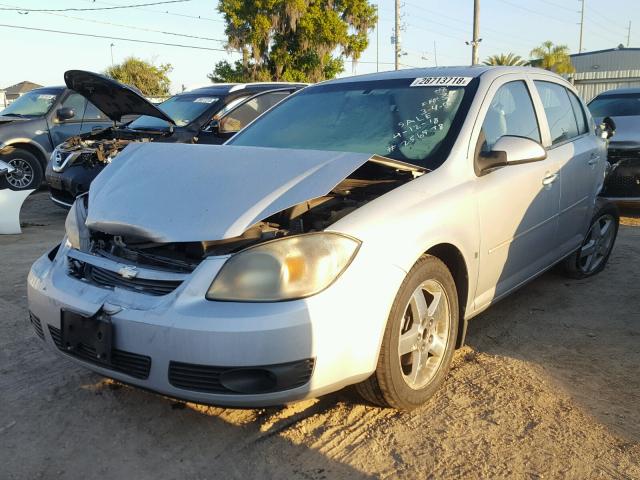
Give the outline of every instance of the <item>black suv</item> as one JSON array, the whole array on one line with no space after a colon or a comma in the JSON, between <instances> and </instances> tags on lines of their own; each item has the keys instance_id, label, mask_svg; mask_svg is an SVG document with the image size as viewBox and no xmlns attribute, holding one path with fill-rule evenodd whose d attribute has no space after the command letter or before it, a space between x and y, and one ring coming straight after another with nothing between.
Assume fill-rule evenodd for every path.
<instances>
[{"instance_id":1,"label":"black suv","mask_svg":"<svg viewBox=\"0 0 640 480\"><path fill-rule=\"evenodd\" d=\"M104 167L108 164L131 142L157 142L180 143L221 144L258 116L306 84L261 83L237 84L218 84L175 95L157 106L152 104L131 88L98 74L76 70L65 72L65 81L67 86L83 95L115 123L111 126L72 137L55 148L46 171L46 179L50 189L51 199L60 206L69 208L77 196L87 191L92 181ZM122 122L125 115L141 115L128 124Z\"/></svg>"},{"instance_id":2,"label":"black suv","mask_svg":"<svg viewBox=\"0 0 640 480\"><path fill-rule=\"evenodd\" d=\"M88 132L95 128L105 128L113 123L83 96L65 87L45 87L32 90L18 98L0 113L0 160L7 162L13 167L13 172L0 179L0 188L10 188L14 190L34 189L40 187L47 162L55 146L70 137Z\"/></svg>"}]
</instances>

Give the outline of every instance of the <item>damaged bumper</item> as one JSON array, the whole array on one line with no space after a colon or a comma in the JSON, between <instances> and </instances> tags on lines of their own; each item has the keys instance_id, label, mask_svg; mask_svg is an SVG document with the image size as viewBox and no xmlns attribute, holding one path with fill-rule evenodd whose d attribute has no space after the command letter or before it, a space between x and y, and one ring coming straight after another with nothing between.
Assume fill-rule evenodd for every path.
<instances>
[{"instance_id":1,"label":"damaged bumper","mask_svg":"<svg viewBox=\"0 0 640 480\"><path fill-rule=\"evenodd\" d=\"M640 150L636 149L609 149L608 154L608 160L611 165L606 177L601 194L601 196L616 202L640 202Z\"/></svg>"},{"instance_id":2,"label":"damaged bumper","mask_svg":"<svg viewBox=\"0 0 640 480\"><path fill-rule=\"evenodd\" d=\"M205 300L205 292L227 257L216 257L205 260L170 293L151 295L116 287L107 287L68 275L68 263L74 251L63 245L59 250L43 256L33 266L28 277L28 299L32 321L48 345L61 354L103 375L169 396L202 403L231 406L262 406L279 404L324 394L364 379L375 369L380 338L392 299L381 292L391 290L388 284L401 282L405 272L393 266L384 273L386 281L379 292L368 292L365 299L344 292L358 292L365 276L357 275L361 268L350 268L332 287L313 297L301 300L269 303L216 302ZM93 356L91 351L66 352L62 338L61 320L63 310L89 317L101 314L109 318L113 328L111 364L106 365ZM118 267L101 264L112 269Z\"/></svg>"},{"instance_id":3,"label":"damaged bumper","mask_svg":"<svg viewBox=\"0 0 640 480\"><path fill-rule=\"evenodd\" d=\"M60 172L56 172L52 167L52 163L49 161L45 173L45 179L49 188L51 201L64 208L70 208L77 196L88 191L90 185L94 178L99 174L102 169L97 167L91 169L80 165L73 165Z\"/></svg>"}]
</instances>

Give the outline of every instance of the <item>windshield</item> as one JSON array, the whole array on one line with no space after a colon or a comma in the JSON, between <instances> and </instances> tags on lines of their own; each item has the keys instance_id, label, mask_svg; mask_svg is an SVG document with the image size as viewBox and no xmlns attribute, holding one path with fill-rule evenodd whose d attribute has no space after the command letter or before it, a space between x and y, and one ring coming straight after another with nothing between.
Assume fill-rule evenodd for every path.
<instances>
[{"instance_id":1,"label":"windshield","mask_svg":"<svg viewBox=\"0 0 640 480\"><path fill-rule=\"evenodd\" d=\"M612 94L599 97L593 100L588 106L591 113L594 117L619 116L640 116L640 94Z\"/></svg>"},{"instance_id":2,"label":"windshield","mask_svg":"<svg viewBox=\"0 0 640 480\"><path fill-rule=\"evenodd\" d=\"M253 146L343 151L376 154L431 168L438 166L445 158L456 134L452 130L466 90L474 87L417 86L411 87L412 79L328 84L308 88L282 102L236 136L228 144Z\"/></svg>"},{"instance_id":3,"label":"windshield","mask_svg":"<svg viewBox=\"0 0 640 480\"><path fill-rule=\"evenodd\" d=\"M55 101L60 92L56 90L34 90L24 94L12 102L10 105L0 112L0 115L9 115L23 117L34 117L41 116L47 113Z\"/></svg>"},{"instance_id":4,"label":"windshield","mask_svg":"<svg viewBox=\"0 0 640 480\"><path fill-rule=\"evenodd\" d=\"M177 126L184 126L190 123L219 100L219 97L204 95L177 95L169 99L158 105L158 108L168 115L174 121ZM142 116L129 124L129 128L136 129L161 129L169 127L169 123L159 118L148 116Z\"/></svg>"}]
</instances>

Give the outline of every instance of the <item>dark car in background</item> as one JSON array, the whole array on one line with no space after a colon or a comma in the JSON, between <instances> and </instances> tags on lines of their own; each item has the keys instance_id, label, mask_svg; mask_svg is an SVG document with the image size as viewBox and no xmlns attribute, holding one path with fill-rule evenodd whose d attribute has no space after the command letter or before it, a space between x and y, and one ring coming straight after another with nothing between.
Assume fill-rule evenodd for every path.
<instances>
[{"instance_id":1,"label":"dark car in background","mask_svg":"<svg viewBox=\"0 0 640 480\"><path fill-rule=\"evenodd\" d=\"M43 180L47 162L55 146L63 142L70 137L88 132L96 128L102 129L111 125L112 121L83 96L67 88L60 86L34 89L21 96L0 112L0 159L13 167L12 173L8 173L4 178L0 178L0 187L7 187L16 190L25 190L38 188Z\"/></svg>"},{"instance_id":2,"label":"dark car in background","mask_svg":"<svg viewBox=\"0 0 640 480\"><path fill-rule=\"evenodd\" d=\"M611 118L615 124L615 134L609 142L608 153L608 160L610 164L610 169L605 181L601 195L615 201L622 202L640 202L640 88L623 88L606 91L600 94L591 101L588 106L597 124L607 117Z\"/></svg>"},{"instance_id":3,"label":"dark car in background","mask_svg":"<svg viewBox=\"0 0 640 480\"><path fill-rule=\"evenodd\" d=\"M65 73L66 86L80 93L107 115L115 123L109 127L95 130L69 138L55 148L46 171L46 179L50 189L51 199L58 205L69 208L77 196L87 191L93 179L131 142L148 142L221 144L258 116L306 84L269 83L229 84L218 84L178 94L156 106L151 103L133 89L101 75L90 72L74 70ZM122 123L124 116L134 114L141 115L132 122Z\"/></svg>"}]
</instances>

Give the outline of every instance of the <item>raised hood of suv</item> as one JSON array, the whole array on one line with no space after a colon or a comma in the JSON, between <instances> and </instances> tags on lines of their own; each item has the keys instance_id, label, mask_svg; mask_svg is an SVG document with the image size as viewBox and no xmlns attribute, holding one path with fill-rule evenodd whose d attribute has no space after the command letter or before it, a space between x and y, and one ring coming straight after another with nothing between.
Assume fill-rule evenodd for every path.
<instances>
[{"instance_id":1,"label":"raised hood of suv","mask_svg":"<svg viewBox=\"0 0 640 480\"><path fill-rule=\"evenodd\" d=\"M176 124L168 115L147 100L139 93L129 86L120 83L114 80L92 72L77 70L70 70L63 74L67 87L77 92L85 97L112 120L119 123L124 115L145 115L159 118L172 124Z\"/></svg>"},{"instance_id":2,"label":"raised hood of suv","mask_svg":"<svg viewBox=\"0 0 640 480\"><path fill-rule=\"evenodd\" d=\"M160 243L217 240L237 237L257 222L294 205L325 195L339 183L371 158L371 154L252 147L179 144L135 143L129 145L94 181L90 188L88 214L86 224L90 229L114 235L133 236Z\"/></svg>"}]
</instances>

